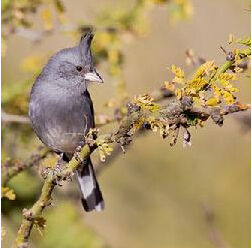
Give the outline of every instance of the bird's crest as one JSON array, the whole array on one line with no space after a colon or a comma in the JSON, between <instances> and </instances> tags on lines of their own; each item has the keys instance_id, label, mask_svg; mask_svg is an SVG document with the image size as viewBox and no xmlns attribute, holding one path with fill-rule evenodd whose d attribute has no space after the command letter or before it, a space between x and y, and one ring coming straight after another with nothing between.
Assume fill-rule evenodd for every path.
<instances>
[{"instance_id":1,"label":"bird's crest","mask_svg":"<svg viewBox=\"0 0 252 248\"><path fill-rule=\"evenodd\" d=\"M81 58L84 66L87 67L88 67L89 70L92 70L94 66L93 63L93 58L90 47L91 45L92 40L94 36L93 32L91 31L90 31L83 35L82 35L79 46L81 55Z\"/></svg>"}]
</instances>

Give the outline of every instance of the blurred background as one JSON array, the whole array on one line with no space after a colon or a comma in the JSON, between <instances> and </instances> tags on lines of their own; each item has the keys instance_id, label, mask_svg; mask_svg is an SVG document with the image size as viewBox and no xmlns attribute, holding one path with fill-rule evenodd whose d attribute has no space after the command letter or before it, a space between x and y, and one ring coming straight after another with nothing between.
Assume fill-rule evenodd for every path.
<instances>
[{"instance_id":1,"label":"blurred background","mask_svg":"<svg viewBox=\"0 0 252 248\"><path fill-rule=\"evenodd\" d=\"M126 153L119 156L109 164L104 164L104 169L98 178L107 204L103 213L85 213L81 207L75 182L66 183L55 191L53 199L54 205L45 209L44 216L47 221L45 230L33 229L31 247L42 248L60 247L65 248L99 247L124 248L132 247L187 248L203 247L207 248L250 247L250 124L246 113L232 115L225 118L224 126L220 128L209 121L205 128L191 129L192 139L192 147L184 149L180 140L175 147L170 147L169 142L152 133L137 138ZM193 65L187 65L185 51L191 49L200 57L209 60L213 59L219 64L226 60L220 45L228 50L228 37L231 32L237 37L250 36L250 0L172 0L168 1L156 0L113 1L91 0L54 1L4 0L2 4L2 111L6 114L27 116L28 96L33 82L50 55L63 48L75 45L78 41L81 33L91 27L96 29L93 47L98 69L106 82L102 85L92 85L90 89L96 113L112 114L121 98L150 92L161 87L163 82L170 78L170 73L167 69L172 63L185 69L188 75L194 71ZM16 200L2 199L2 224L4 232L2 240L2 247L11 247L21 220L22 209L30 207L37 198L40 192L42 181L37 168L32 168L21 173L9 181L8 187L15 191ZM9 158L26 161L42 144L35 136L29 124L14 123L4 120L2 124L2 161L4 165ZM240 102L250 103L250 76L246 72L238 82ZM101 128L102 132L112 130L117 124L111 124ZM50 155L42 164L51 164L54 158ZM98 154L93 154L94 159L99 163Z\"/></svg>"}]
</instances>

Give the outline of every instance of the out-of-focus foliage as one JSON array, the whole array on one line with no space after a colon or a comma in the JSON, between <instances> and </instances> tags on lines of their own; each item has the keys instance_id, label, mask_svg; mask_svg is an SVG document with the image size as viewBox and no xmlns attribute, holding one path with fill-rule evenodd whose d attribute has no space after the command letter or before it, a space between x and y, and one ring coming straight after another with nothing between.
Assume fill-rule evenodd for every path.
<instances>
[{"instance_id":1,"label":"out-of-focus foliage","mask_svg":"<svg viewBox=\"0 0 252 248\"><path fill-rule=\"evenodd\" d=\"M6 234L6 230L2 225L1 227L1 241L3 239Z\"/></svg>"},{"instance_id":2,"label":"out-of-focus foliage","mask_svg":"<svg viewBox=\"0 0 252 248\"><path fill-rule=\"evenodd\" d=\"M11 34L16 33L18 28L32 28L33 24L30 14L35 14L38 12L38 8L42 5L46 6L42 12L41 17L43 21L43 26L46 31L49 31L53 29L52 13L50 9L48 9L48 5L52 4L53 5L59 19L65 10L64 6L61 0L48 0L50 1L44 0L1 0L2 20L2 26L3 24L2 33L2 37L7 38Z\"/></svg>"},{"instance_id":3,"label":"out-of-focus foliage","mask_svg":"<svg viewBox=\"0 0 252 248\"><path fill-rule=\"evenodd\" d=\"M45 56L40 55L36 54L37 55L32 55L28 57L27 57L22 61L21 66L22 70L25 72L35 73L42 67L45 62Z\"/></svg>"},{"instance_id":4,"label":"out-of-focus foliage","mask_svg":"<svg viewBox=\"0 0 252 248\"><path fill-rule=\"evenodd\" d=\"M176 22L181 20L185 20L191 17L193 13L193 7L191 1L185 0L173 0L175 1L170 1L170 3L168 6L169 13L171 14L171 18L170 18L172 22L176 23Z\"/></svg>"},{"instance_id":5,"label":"out-of-focus foliage","mask_svg":"<svg viewBox=\"0 0 252 248\"><path fill-rule=\"evenodd\" d=\"M15 194L13 190L14 189L11 189L7 187L1 187L1 198L5 197L6 198L10 200L15 200Z\"/></svg>"},{"instance_id":6,"label":"out-of-focus foliage","mask_svg":"<svg viewBox=\"0 0 252 248\"><path fill-rule=\"evenodd\" d=\"M104 241L100 238L91 230L84 225L84 220L80 217L76 208L69 203L61 203L46 215L47 222L46 223L46 231L47 237L46 239L37 235L34 239L35 244L36 242L38 248L47 247L54 247L57 243L57 247L66 248L78 248L82 247L93 248L99 248L106 247Z\"/></svg>"}]
</instances>

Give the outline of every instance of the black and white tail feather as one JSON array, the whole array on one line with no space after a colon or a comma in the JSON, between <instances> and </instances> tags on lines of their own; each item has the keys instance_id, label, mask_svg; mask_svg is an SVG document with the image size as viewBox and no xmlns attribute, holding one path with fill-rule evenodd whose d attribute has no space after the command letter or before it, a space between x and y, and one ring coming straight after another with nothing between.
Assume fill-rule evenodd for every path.
<instances>
[{"instance_id":1,"label":"black and white tail feather","mask_svg":"<svg viewBox=\"0 0 252 248\"><path fill-rule=\"evenodd\" d=\"M96 178L92 163L90 158L88 158L83 161L81 166L78 168L77 173L77 178L81 192L81 198L82 204L85 210L85 211L89 212L90 211L95 210L99 212L103 210L105 205L104 206L104 201Z\"/></svg>"}]
</instances>

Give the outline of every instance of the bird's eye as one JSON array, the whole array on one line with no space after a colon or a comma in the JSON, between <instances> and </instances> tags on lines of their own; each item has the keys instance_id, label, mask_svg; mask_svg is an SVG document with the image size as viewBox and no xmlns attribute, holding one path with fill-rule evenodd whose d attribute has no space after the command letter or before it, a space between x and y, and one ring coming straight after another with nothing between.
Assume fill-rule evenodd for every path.
<instances>
[{"instance_id":1,"label":"bird's eye","mask_svg":"<svg viewBox=\"0 0 252 248\"><path fill-rule=\"evenodd\" d=\"M82 72L82 67L80 66L76 66L76 70L80 72L81 70Z\"/></svg>"}]
</instances>

